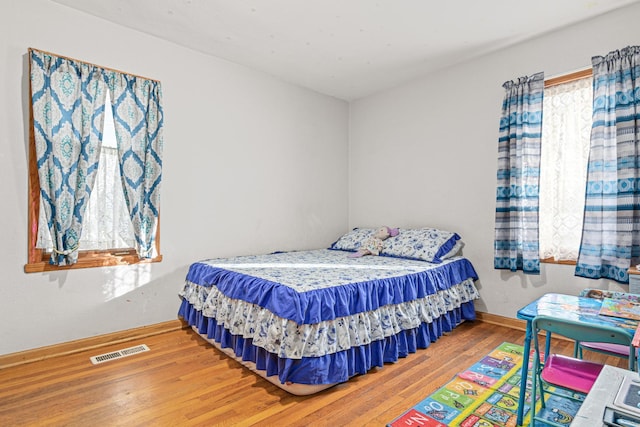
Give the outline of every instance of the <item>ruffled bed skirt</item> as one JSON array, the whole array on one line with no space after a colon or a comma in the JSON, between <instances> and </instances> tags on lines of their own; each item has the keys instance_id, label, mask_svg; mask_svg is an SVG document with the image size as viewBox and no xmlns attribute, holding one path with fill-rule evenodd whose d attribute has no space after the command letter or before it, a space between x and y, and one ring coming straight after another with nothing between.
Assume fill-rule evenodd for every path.
<instances>
[{"instance_id":1,"label":"ruffled bed skirt","mask_svg":"<svg viewBox=\"0 0 640 427\"><path fill-rule=\"evenodd\" d=\"M253 362L258 370L265 371L265 376L270 377L276 375L282 384L289 383L316 385L323 384L334 384L344 382L356 374L364 374L374 367L382 367L384 363L394 362L420 349L427 347L445 333L452 331L462 320L475 320L475 311L473 301L465 302L427 323L423 323L416 328L405 330L383 339L335 353L316 357L303 357L299 359L282 358L252 344L252 339L233 334L217 323L214 318L206 317L187 300L183 299L178 314L201 334L219 343L220 347L232 349L236 356L244 361Z\"/></svg>"}]
</instances>

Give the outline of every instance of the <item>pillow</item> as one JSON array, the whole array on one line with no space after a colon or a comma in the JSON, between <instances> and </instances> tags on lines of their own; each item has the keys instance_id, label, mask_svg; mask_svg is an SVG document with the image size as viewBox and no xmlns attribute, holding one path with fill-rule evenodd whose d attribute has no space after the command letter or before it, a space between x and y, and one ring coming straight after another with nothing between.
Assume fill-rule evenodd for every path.
<instances>
[{"instance_id":1,"label":"pillow","mask_svg":"<svg viewBox=\"0 0 640 427\"><path fill-rule=\"evenodd\" d=\"M462 240L456 240L455 244L451 250L447 253L441 256L440 257L441 261L452 257L457 255L462 249L464 246L464 242L463 244Z\"/></svg>"},{"instance_id":2,"label":"pillow","mask_svg":"<svg viewBox=\"0 0 640 427\"><path fill-rule=\"evenodd\" d=\"M457 233L431 228L421 228L419 229L400 229L398 236L386 240L385 245L380 255L420 260L436 263L442 262L442 260L455 255L461 248L463 244L457 245L460 237Z\"/></svg>"},{"instance_id":3,"label":"pillow","mask_svg":"<svg viewBox=\"0 0 640 427\"><path fill-rule=\"evenodd\" d=\"M433 228L421 228L419 229L399 229L399 234L394 237L390 237L384 241L384 247L379 256L386 256L421 260L439 264L443 260L457 255L464 245L457 233L450 232ZM356 252L365 240L374 234L377 229L371 228L355 228L344 235L331 245L328 249Z\"/></svg>"},{"instance_id":4,"label":"pillow","mask_svg":"<svg viewBox=\"0 0 640 427\"><path fill-rule=\"evenodd\" d=\"M341 237L329 247L329 249L338 250L349 251L356 252L364 241L375 233L376 229L370 228L354 228L353 230L347 233Z\"/></svg>"}]
</instances>

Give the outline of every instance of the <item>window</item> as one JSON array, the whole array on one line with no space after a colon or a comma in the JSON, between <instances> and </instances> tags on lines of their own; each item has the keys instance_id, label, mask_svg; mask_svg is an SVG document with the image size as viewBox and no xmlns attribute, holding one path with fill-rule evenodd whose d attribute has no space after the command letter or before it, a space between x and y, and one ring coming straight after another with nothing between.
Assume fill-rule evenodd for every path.
<instances>
[{"instance_id":1,"label":"window","mask_svg":"<svg viewBox=\"0 0 640 427\"><path fill-rule=\"evenodd\" d=\"M30 49L31 62L30 87L35 86L33 100L30 105L29 178L29 199L28 262L25 266L25 273L61 269L70 269L161 261L162 257L159 253L160 232L158 202L161 173L162 123L161 91L159 82L84 63L80 61ZM82 115L76 114L79 110L73 110L67 117L55 110L74 103L65 103L50 95L56 93L59 98L67 94L73 102L72 94L80 86L70 86L67 82L78 79L74 72L82 69L84 74L89 67L94 74L90 89L105 94L103 135L96 180L82 220L82 232L72 251L77 250L77 262L62 266L49 264L53 245L45 217L41 219L42 205L37 156L37 150L55 160L55 156L64 155L65 148L72 147L63 137L50 136L66 125L80 133L94 116L85 111L85 100L82 101ZM134 184L126 183L130 202L144 215L139 215L132 221L125 198L119 164L121 155L127 170L123 172L128 181L137 180ZM115 89L119 95L114 95L116 108L123 108L118 116L121 153L118 153L109 89ZM42 148L44 134L49 135L47 141L51 141L51 155ZM132 104L133 97L139 102L148 102L147 108L136 112L136 104ZM136 123L143 123L142 132L135 134L131 130ZM59 172L53 166L49 166L47 177ZM149 197L154 197L153 212L149 214ZM51 183L67 182L52 176ZM103 114L96 105L95 114ZM42 78L51 74L50 82ZM152 163L144 158L146 152ZM95 131L90 138L98 138ZM48 200L55 197L47 193Z\"/></svg>"},{"instance_id":2,"label":"window","mask_svg":"<svg viewBox=\"0 0 640 427\"><path fill-rule=\"evenodd\" d=\"M592 117L592 86L591 69L545 81L540 176L539 207L539 232L540 256L542 261L574 264L578 256L582 232L582 224L585 196L586 175L589 152Z\"/></svg>"},{"instance_id":3,"label":"window","mask_svg":"<svg viewBox=\"0 0 640 427\"><path fill-rule=\"evenodd\" d=\"M80 250L107 250L113 248L133 248L135 244L135 236L129 216L120 180L116 137L109 95L107 91L104 112L104 124L100 157L97 175L85 215L90 220L84 223L79 245ZM48 254L53 250L53 244L46 220L42 214L39 218L37 248L43 248ZM41 199L40 212L45 211Z\"/></svg>"}]
</instances>

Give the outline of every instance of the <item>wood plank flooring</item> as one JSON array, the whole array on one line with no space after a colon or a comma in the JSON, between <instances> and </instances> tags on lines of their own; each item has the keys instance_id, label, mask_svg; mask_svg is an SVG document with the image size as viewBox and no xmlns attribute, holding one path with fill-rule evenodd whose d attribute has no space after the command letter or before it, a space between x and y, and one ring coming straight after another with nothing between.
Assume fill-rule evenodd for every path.
<instances>
[{"instance_id":1,"label":"wood plank flooring","mask_svg":"<svg viewBox=\"0 0 640 427\"><path fill-rule=\"evenodd\" d=\"M188 328L90 352L64 356L0 370L0 426L300 426L383 426L452 378L456 373L469 366L504 341L521 343L525 335L522 331L483 322L466 322L428 347L410 356L312 396L292 396L251 372L209 345ZM89 357L145 343L152 350L97 365L91 365ZM592 359L626 368L626 361L590 353ZM559 341L554 348L570 355L571 343Z\"/></svg>"}]
</instances>

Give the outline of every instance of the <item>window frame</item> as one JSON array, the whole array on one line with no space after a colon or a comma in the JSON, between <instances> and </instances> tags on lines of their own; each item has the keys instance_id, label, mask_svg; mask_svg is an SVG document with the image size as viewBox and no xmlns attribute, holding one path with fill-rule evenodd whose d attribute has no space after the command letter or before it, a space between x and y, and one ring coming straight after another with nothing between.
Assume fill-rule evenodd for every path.
<instances>
[{"instance_id":1,"label":"window frame","mask_svg":"<svg viewBox=\"0 0 640 427\"><path fill-rule=\"evenodd\" d=\"M581 70L545 80L544 84L544 88L546 88L562 84L568 83L593 76L592 67L587 69ZM540 258L540 262L544 263L566 265L576 265L578 261L566 260L555 260L552 256L547 258Z\"/></svg>"},{"instance_id":2,"label":"window frame","mask_svg":"<svg viewBox=\"0 0 640 427\"><path fill-rule=\"evenodd\" d=\"M156 257L148 259L141 259L134 248L116 248L105 250L79 250L77 262L71 265L60 266L49 264L50 253L36 247L37 243L40 207L40 190L35 143L33 108L31 100L31 81L29 80L28 90L29 102L29 136L28 163L29 167L28 182L28 260L24 267L25 273L66 270L124 265L131 265L147 263L161 262L163 257L160 251L160 213L158 218L155 241Z\"/></svg>"}]
</instances>

